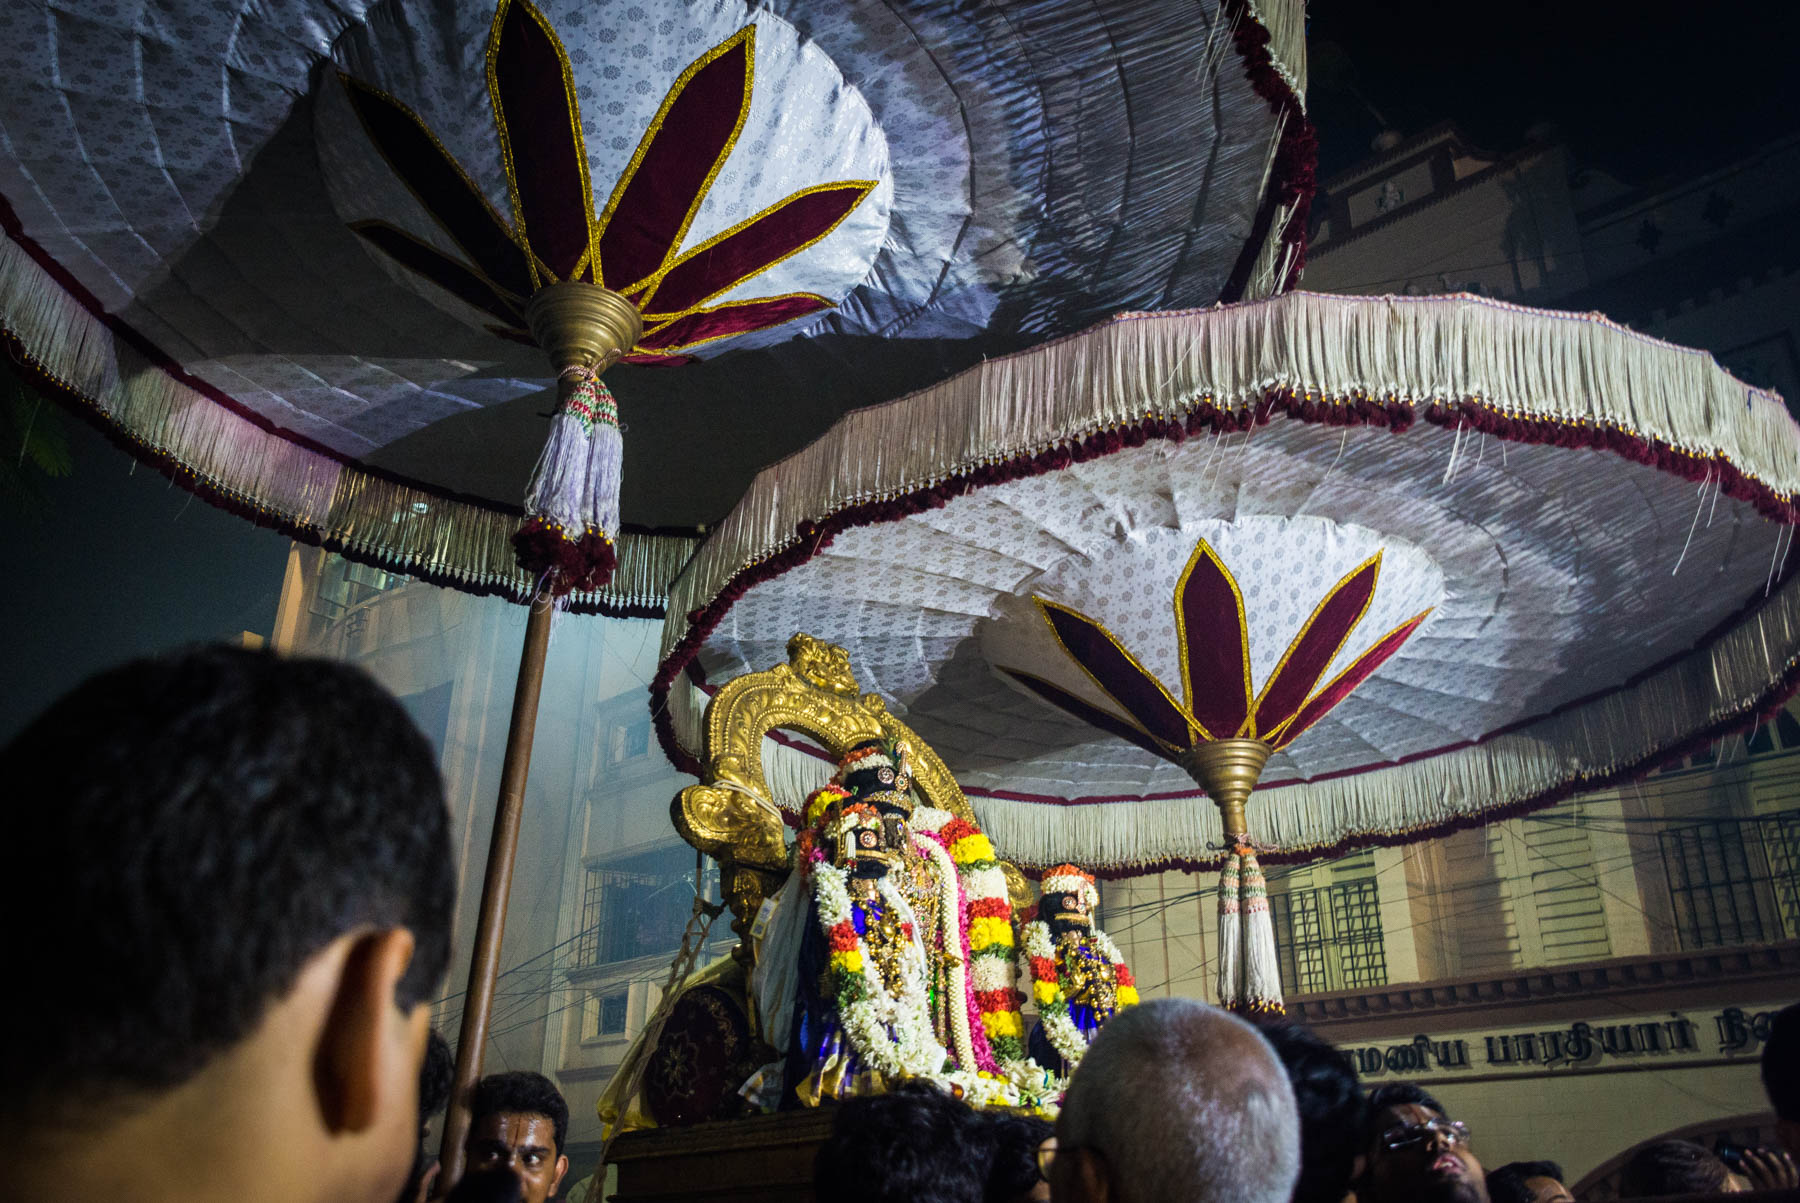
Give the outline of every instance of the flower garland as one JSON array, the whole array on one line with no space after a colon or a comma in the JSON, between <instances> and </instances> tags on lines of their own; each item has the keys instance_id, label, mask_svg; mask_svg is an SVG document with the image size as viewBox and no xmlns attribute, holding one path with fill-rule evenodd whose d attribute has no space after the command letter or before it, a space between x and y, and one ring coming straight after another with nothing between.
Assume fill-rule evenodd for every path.
<instances>
[{"instance_id":1,"label":"flower garland","mask_svg":"<svg viewBox=\"0 0 1800 1203\"><path fill-rule=\"evenodd\" d=\"M933 863L939 888L939 944L943 951L948 976L946 1005L958 1067L970 1070L997 1070L985 1039L981 1039L979 1050L971 1023L974 1007L968 972L969 952L963 893L949 852L937 833L913 833L913 846Z\"/></svg>"},{"instance_id":2,"label":"flower garland","mask_svg":"<svg viewBox=\"0 0 1800 1203\"><path fill-rule=\"evenodd\" d=\"M1012 974L1011 962L1015 945L1011 903L1005 879L989 839L972 823L955 817L945 824L942 833L970 899L969 947L977 1013L996 1061L1003 1065L1026 1062L1025 1029Z\"/></svg>"},{"instance_id":3,"label":"flower garland","mask_svg":"<svg viewBox=\"0 0 1800 1203\"><path fill-rule=\"evenodd\" d=\"M1062 988L1048 923L1035 920L1023 927L1023 954L1019 967L1020 978L1031 983L1033 997L1039 1008L1041 1023L1048 1041L1072 1072L1087 1051L1088 1039L1075 1025L1071 1017L1070 1002ZM1134 978L1111 939L1096 928L1091 934L1102 955L1111 963L1115 976L1115 1013L1139 1002Z\"/></svg>"},{"instance_id":4,"label":"flower garland","mask_svg":"<svg viewBox=\"0 0 1800 1203\"><path fill-rule=\"evenodd\" d=\"M818 916L829 946L828 977L838 1017L858 1056L872 1069L893 1080L911 1077L940 1078L950 1055L932 1031L926 997L925 960L912 910L898 890L884 878L877 882L878 897L900 918L902 936L897 991L890 993L855 927L846 870L823 861L813 865L813 883Z\"/></svg>"}]
</instances>

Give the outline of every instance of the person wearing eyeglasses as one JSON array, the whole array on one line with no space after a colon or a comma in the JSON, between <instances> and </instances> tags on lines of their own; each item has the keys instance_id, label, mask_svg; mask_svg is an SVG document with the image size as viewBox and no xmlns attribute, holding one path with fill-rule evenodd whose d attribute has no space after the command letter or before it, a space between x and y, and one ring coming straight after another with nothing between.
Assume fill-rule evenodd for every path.
<instances>
[{"instance_id":1,"label":"person wearing eyeglasses","mask_svg":"<svg viewBox=\"0 0 1800 1203\"><path fill-rule=\"evenodd\" d=\"M1490 1203L1483 1169L1470 1147L1468 1126L1449 1118L1442 1104L1413 1083L1392 1083L1378 1088L1369 1095L1365 1173L1357 1185L1357 1203Z\"/></svg>"}]
</instances>

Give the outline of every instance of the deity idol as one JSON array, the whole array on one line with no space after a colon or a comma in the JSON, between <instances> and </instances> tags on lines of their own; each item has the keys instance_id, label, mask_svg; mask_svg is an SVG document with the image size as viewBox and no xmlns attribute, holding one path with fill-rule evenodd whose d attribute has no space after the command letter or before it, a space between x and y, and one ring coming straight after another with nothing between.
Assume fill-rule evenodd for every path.
<instances>
[{"instance_id":1,"label":"deity idol","mask_svg":"<svg viewBox=\"0 0 1800 1203\"><path fill-rule=\"evenodd\" d=\"M1043 879L1037 919L1023 927L1019 977L1028 984L1039 1011L1039 1022L1032 1032L1029 1047L1032 1058L1045 1066L1059 1066L1061 1074L1071 1074L1102 1026L1116 1012L1139 1001L1134 980L1113 942L1093 923L1098 896L1093 876L1072 865L1061 865L1049 871Z\"/></svg>"},{"instance_id":2,"label":"deity idol","mask_svg":"<svg viewBox=\"0 0 1800 1203\"><path fill-rule=\"evenodd\" d=\"M814 917L800 946L798 992L788 1053L787 1079L798 1102L814 1106L826 1098L879 1091L906 1077L932 1080L979 1103L1017 1103L1017 1087L1004 1078L987 1036L988 1025L969 973L971 910L944 828L953 838L955 821L938 811L921 816L928 829L914 830L915 805L905 744L869 740L847 753L833 782L808 799L805 829L796 845L796 869L808 879Z\"/></svg>"}]
</instances>

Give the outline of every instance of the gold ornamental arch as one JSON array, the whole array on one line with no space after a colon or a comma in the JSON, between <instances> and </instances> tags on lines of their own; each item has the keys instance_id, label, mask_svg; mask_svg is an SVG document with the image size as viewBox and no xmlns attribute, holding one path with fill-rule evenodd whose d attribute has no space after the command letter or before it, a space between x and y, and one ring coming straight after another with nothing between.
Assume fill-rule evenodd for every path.
<instances>
[{"instance_id":1,"label":"gold ornamental arch","mask_svg":"<svg viewBox=\"0 0 1800 1203\"><path fill-rule=\"evenodd\" d=\"M765 898L778 889L790 869L784 821L764 774L761 745L771 730L795 731L817 741L835 761L861 741L883 737L906 741L912 750L913 784L924 803L980 826L961 788L939 756L874 693L861 693L844 649L799 632L787 642L789 663L733 678L712 697L705 710L701 783L681 790L671 804L672 821L685 841L719 862L724 899L734 915L733 929L742 941L733 955L748 963L751 927ZM1015 910L1032 905L1031 887L1015 865L1002 861Z\"/></svg>"}]
</instances>

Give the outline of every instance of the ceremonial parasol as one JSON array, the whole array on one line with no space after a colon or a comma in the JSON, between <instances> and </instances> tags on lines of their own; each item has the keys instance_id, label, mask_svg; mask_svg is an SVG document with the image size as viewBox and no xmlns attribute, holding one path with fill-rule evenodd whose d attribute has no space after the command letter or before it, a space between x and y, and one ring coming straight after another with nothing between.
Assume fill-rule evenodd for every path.
<instances>
[{"instance_id":1,"label":"ceremonial parasol","mask_svg":"<svg viewBox=\"0 0 1800 1203\"><path fill-rule=\"evenodd\" d=\"M1300 294L1180 314L1133 314L848 417L806 450L763 473L674 584L654 696L666 750L689 765L710 688L780 658L782 641L796 629L846 648L857 676L945 758L1002 855L1028 867L1073 861L1111 875L1226 864L1229 896L1266 930L1256 853L1294 860L1481 823L1643 771L1782 702L1800 679L1800 585L1785 572L1800 477L1800 433L1779 398L1737 382L1706 355L1638 335L1596 315L1543 312L1471 297L1363 298ZM810 749L792 742L765 748L765 772L796 800L823 770ZM1226 942L1227 1001L1278 1003L1264 965L1243 965Z\"/></svg>"},{"instance_id":2,"label":"ceremonial parasol","mask_svg":"<svg viewBox=\"0 0 1800 1203\"><path fill-rule=\"evenodd\" d=\"M187 488L275 528L406 575L522 601L568 590L571 609L654 615L699 526L728 509L757 466L803 445L848 409L926 385L981 359L1068 333L1122 306L1181 305L1276 291L1299 270L1312 139L1302 110L1304 6L1291 0L1219 0L1191 6L802 0L753 7L730 0L496 0L492 3L290 0L247 7L62 0L0 8L4 149L0 162L0 337L35 377ZM477 1067L550 614L541 603L528 626L458 1068L461 1082Z\"/></svg>"}]
</instances>

